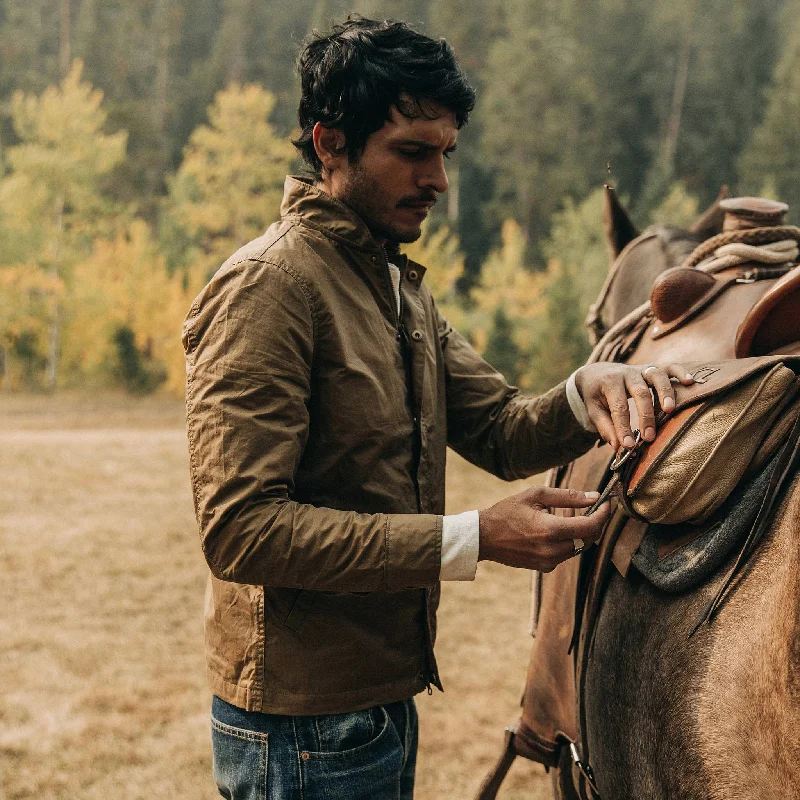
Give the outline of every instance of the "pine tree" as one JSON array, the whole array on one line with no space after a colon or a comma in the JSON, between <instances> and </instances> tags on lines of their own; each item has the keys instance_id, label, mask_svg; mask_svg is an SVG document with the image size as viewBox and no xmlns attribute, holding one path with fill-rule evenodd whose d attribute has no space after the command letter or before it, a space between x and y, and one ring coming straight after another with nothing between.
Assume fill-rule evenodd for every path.
<instances>
[{"instance_id":1,"label":"pine tree","mask_svg":"<svg viewBox=\"0 0 800 800\"><path fill-rule=\"evenodd\" d=\"M792 220L800 220L800 109L800 3L794 1L786 6L787 26L781 56L775 71L774 81L768 95L767 108L763 121L755 133L740 161L740 171L744 190L754 194L775 193L777 198L789 204Z\"/></svg>"},{"instance_id":2,"label":"pine tree","mask_svg":"<svg viewBox=\"0 0 800 800\"><path fill-rule=\"evenodd\" d=\"M501 247L491 253L482 268L479 284L470 292L473 306L470 312L471 338L478 351L492 357L486 359L499 369L493 359L505 365L506 376L514 382L525 370L524 361L530 348L537 317L542 312L542 273L532 273L526 266L527 241L518 224L508 219L503 226Z\"/></svg>"},{"instance_id":3,"label":"pine tree","mask_svg":"<svg viewBox=\"0 0 800 800\"><path fill-rule=\"evenodd\" d=\"M485 82L486 96L479 112L485 154L497 172L497 185L502 209L519 222L531 242L546 232L550 217L567 195L581 196L587 192L590 166L595 159L597 133L589 81L581 72L581 50L574 32L575 4L568 2L557 4L545 0L534 3L515 2L506 10L506 32L493 43L489 54Z\"/></svg>"}]
</instances>

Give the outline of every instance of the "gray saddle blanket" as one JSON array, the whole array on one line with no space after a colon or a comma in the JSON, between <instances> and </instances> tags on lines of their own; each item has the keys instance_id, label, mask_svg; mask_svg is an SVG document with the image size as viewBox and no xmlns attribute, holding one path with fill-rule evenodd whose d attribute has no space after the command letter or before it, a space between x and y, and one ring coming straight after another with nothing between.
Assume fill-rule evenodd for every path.
<instances>
[{"instance_id":1,"label":"gray saddle blanket","mask_svg":"<svg viewBox=\"0 0 800 800\"><path fill-rule=\"evenodd\" d=\"M711 523L698 530L698 536L659 559L659 548L684 534L689 526L650 525L631 561L638 571L659 589L668 592L683 592L705 580L725 562L736 545L744 540L753 525L762 502L774 465L774 458L761 472L738 486L716 513Z\"/></svg>"}]
</instances>

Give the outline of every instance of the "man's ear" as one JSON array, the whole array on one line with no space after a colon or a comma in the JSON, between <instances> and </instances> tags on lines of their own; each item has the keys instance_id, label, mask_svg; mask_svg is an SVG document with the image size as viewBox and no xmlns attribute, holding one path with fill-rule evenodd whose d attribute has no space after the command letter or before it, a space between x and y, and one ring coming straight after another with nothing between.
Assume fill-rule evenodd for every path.
<instances>
[{"instance_id":1,"label":"man's ear","mask_svg":"<svg viewBox=\"0 0 800 800\"><path fill-rule=\"evenodd\" d=\"M345 134L338 128L324 126L320 123L316 123L312 133L315 150L320 161L325 169L330 172L341 167L342 163L347 157Z\"/></svg>"}]
</instances>

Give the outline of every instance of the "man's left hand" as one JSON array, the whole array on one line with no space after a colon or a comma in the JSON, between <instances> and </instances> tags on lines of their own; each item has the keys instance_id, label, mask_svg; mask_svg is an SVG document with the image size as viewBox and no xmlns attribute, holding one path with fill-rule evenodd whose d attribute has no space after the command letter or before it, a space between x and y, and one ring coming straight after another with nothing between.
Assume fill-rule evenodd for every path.
<instances>
[{"instance_id":1,"label":"man's left hand","mask_svg":"<svg viewBox=\"0 0 800 800\"><path fill-rule=\"evenodd\" d=\"M604 362L599 362L581 367L575 374L575 384L585 404L588 415L601 437L617 450L621 445L627 448L634 447L628 399L633 397L639 418L639 428L645 441L655 440L655 411L651 388L656 394L662 410L669 414L675 407L675 394L671 381L672 377L684 385L695 383L692 376L681 364L672 364L665 366L638 366Z\"/></svg>"}]
</instances>

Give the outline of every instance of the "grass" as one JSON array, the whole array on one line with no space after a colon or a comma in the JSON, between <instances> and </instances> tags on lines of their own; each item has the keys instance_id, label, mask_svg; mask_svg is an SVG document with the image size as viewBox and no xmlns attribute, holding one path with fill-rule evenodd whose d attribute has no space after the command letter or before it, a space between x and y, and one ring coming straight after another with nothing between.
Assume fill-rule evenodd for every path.
<instances>
[{"instance_id":1,"label":"grass","mask_svg":"<svg viewBox=\"0 0 800 800\"><path fill-rule=\"evenodd\" d=\"M0 687L0 800L89 800L167 798L209 800L218 796L211 780L208 714L210 696L204 678L202 607L206 573L197 538L189 491L182 405L169 399L68 394L53 396L0 396L0 575ZM499 751L504 726L516 719L530 644L527 633L529 573L481 563L476 582L444 585L438 652L446 692L418 698L421 734L416 798L470 798ZM448 512L484 506L522 487L493 479L453 455L448 466ZM500 796L505 800L549 798L549 780L538 766L518 760Z\"/></svg>"}]
</instances>

